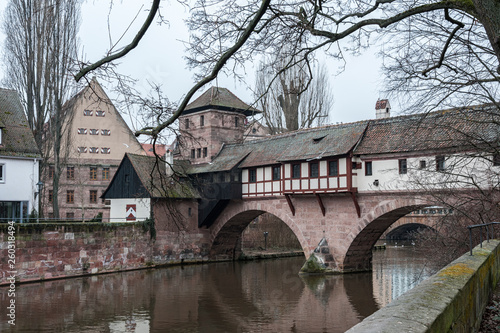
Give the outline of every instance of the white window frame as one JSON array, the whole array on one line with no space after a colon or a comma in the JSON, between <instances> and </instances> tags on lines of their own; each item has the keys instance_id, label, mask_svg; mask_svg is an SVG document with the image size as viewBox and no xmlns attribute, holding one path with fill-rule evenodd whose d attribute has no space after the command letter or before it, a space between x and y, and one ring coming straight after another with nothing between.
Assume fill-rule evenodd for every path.
<instances>
[{"instance_id":1,"label":"white window frame","mask_svg":"<svg viewBox=\"0 0 500 333\"><path fill-rule=\"evenodd\" d=\"M5 183L5 171L6 167L5 164L1 163L0 164L0 183Z\"/></svg>"}]
</instances>

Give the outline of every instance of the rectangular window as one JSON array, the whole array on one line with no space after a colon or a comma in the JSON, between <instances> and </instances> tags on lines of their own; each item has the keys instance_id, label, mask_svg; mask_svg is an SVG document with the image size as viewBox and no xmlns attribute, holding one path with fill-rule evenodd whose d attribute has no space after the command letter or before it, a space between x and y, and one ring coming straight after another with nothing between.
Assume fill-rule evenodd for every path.
<instances>
[{"instance_id":1,"label":"rectangular window","mask_svg":"<svg viewBox=\"0 0 500 333\"><path fill-rule=\"evenodd\" d=\"M85 147L78 147L78 153L85 153L87 152L87 148Z\"/></svg>"},{"instance_id":2,"label":"rectangular window","mask_svg":"<svg viewBox=\"0 0 500 333\"><path fill-rule=\"evenodd\" d=\"M99 134L99 130L97 129L90 129L90 135L97 135Z\"/></svg>"},{"instance_id":3,"label":"rectangular window","mask_svg":"<svg viewBox=\"0 0 500 333\"><path fill-rule=\"evenodd\" d=\"M99 151L98 147L90 147L90 153L96 153L96 155Z\"/></svg>"},{"instance_id":4,"label":"rectangular window","mask_svg":"<svg viewBox=\"0 0 500 333\"><path fill-rule=\"evenodd\" d=\"M281 178L281 166L273 166L273 180L280 180Z\"/></svg>"},{"instance_id":5,"label":"rectangular window","mask_svg":"<svg viewBox=\"0 0 500 333\"><path fill-rule=\"evenodd\" d=\"M74 213L72 212L67 212L66 215L66 219L71 220L75 219L74 218Z\"/></svg>"},{"instance_id":6,"label":"rectangular window","mask_svg":"<svg viewBox=\"0 0 500 333\"><path fill-rule=\"evenodd\" d=\"M78 134L82 134L83 135L87 134L87 129L85 128L78 128Z\"/></svg>"},{"instance_id":7,"label":"rectangular window","mask_svg":"<svg viewBox=\"0 0 500 333\"><path fill-rule=\"evenodd\" d=\"M333 160L335 161L329 161L329 170L328 175L331 176L338 176L338 160Z\"/></svg>"},{"instance_id":8,"label":"rectangular window","mask_svg":"<svg viewBox=\"0 0 500 333\"><path fill-rule=\"evenodd\" d=\"M203 150L203 157L207 157L207 147L204 147Z\"/></svg>"},{"instance_id":9,"label":"rectangular window","mask_svg":"<svg viewBox=\"0 0 500 333\"><path fill-rule=\"evenodd\" d=\"M314 162L309 164L310 168L310 176L311 178L315 178L319 177L319 164L316 162Z\"/></svg>"},{"instance_id":10,"label":"rectangular window","mask_svg":"<svg viewBox=\"0 0 500 333\"><path fill-rule=\"evenodd\" d=\"M75 177L75 170L74 166L68 166L67 169L67 179L69 180L73 180Z\"/></svg>"},{"instance_id":11,"label":"rectangular window","mask_svg":"<svg viewBox=\"0 0 500 333\"><path fill-rule=\"evenodd\" d=\"M436 156L436 171L444 171L445 169L445 157L443 156Z\"/></svg>"},{"instance_id":12,"label":"rectangular window","mask_svg":"<svg viewBox=\"0 0 500 333\"><path fill-rule=\"evenodd\" d=\"M3 128L0 127L0 145L2 145L2 136Z\"/></svg>"},{"instance_id":13,"label":"rectangular window","mask_svg":"<svg viewBox=\"0 0 500 333\"><path fill-rule=\"evenodd\" d=\"M500 152L499 154L498 152L493 155L493 166L500 166Z\"/></svg>"},{"instance_id":14,"label":"rectangular window","mask_svg":"<svg viewBox=\"0 0 500 333\"><path fill-rule=\"evenodd\" d=\"M102 170L102 180L109 180L110 170L110 168L104 167Z\"/></svg>"},{"instance_id":15,"label":"rectangular window","mask_svg":"<svg viewBox=\"0 0 500 333\"><path fill-rule=\"evenodd\" d=\"M90 190L89 193L89 202L92 203L97 203L97 190Z\"/></svg>"},{"instance_id":16,"label":"rectangular window","mask_svg":"<svg viewBox=\"0 0 500 333\"><path fill-rule=\"evenodd\" d=\"M292 178L300 178L301 176L301 165L299 164L293 164L292 167Z\"/></svg>"},{"instance_id":17,"label":"rectangular window","mask_svg":"<svg viewBox=\"0 0 500 333\"><path fill-rule=\"evenodd\" d=\"M256 169L249 169L249 182L256 182Z\"/></svg>"},{"instance_id":18,"label":"rectangular window","mask_svg":"<svg viewBox=\"0 0 500 333\"><path fill-rule=\"evenodd\" d=\"M101 131L101 135L106 136L110 136L110 130L108 129L102 129Z\"/></svg>"},{"instance_id":19,"label":"rectangular window","mask_svg":"<svg viewBox=\"0 0 500 333\"><path fill-rule=\"evenodd\" d=\"M197 148L197 157L200 158L201 158L201 148Z\"/></svg>"},{"instance_id":20,"label":"rectangular window","mask_svg":"<svg viewBox=\"0 0 500 333\"><path fill-rule=\"evenodd\" d=\"M96 111L96 116L99 117L104 117L105 115L105 111L99 110Z\"/></svg>"},{"instance_id":21,"label":"rectangular window","mask_svg":"<svg viewBox=\"0 0 500 333\"><path fill-rule=\"evenodd\" d=\"M4 164L0 164L0 182L5 182L5 166Z\"/></svg>"},{"instance_id":22,"label":"rectangular window","mask_svg":"<svg viewBox=\"0 0 500 333\"><path fill-rule=\"evenodd\" d=\"M196 154L195 149L191 149L191 158L195 159L193 158L197 157L194 155Z\"/></svg>"},{"instance_id":23,"label":"rectangular window","mask_svg":"<svg viewBox=\"0 0 500 333\"><path fill-rule=\"evenodd\" d=\"M54 166L52 165L50 165L48 171L48 177L49 179L53 179L54 178L55 170Z\"/></svg>"},{"instance_id":24,"label":"rectangular window","mask_svg":"<svg viewBox=\"0 0 500 333\"><path fill-rule=\"evenodd\" d=\"M97 167L90 167L90 180L97 180Z\"/></svg>"},{"instance_id":25,"label":"rectangular window","mask_svg":"<svg viewBox=\"0 0 500 333\"><path fill-rule=\"evenodd\" d=\"M238 127L239 125L239 119L236 115L235 117L235 127Z\"/></svg>"},{"instance_id":26,"label":"rectangular window","mask_svg":"<svg viewBox=\"0 0 500 333\"><path fill-rule=\"evenodd\" d=\"M365 175L367 176L371 176L373 171L372 170L372 161L366 161L365 164Z\"/></svg>"},{"instance_id":27,"label":"rectangular window","mask_svg":"<svg viewBox=\"0 0 500 333\"><path fill-rule=\"evenodd\" d=\"M421 169L425 169L426 167L426 161L424 160L420 160L419 163L419 168Z\"/></svg>"},{"instance_id":28,"label":"rectangular window","mask_svg":"<svg viewBox=\"0 0 500 333\"><path fill-rule=\"evenodd\" d=\"M102 148L101 149L101 153L104 154L110 154L110 148L104 147Z\"/></svg>"},{"instance_id":29,"label":"rectangular window","mask_svg":"<svg viewBox=\"0 0 500 333\"><path fill-rule=\"evenodd\" d=\"M399 170L399 174L407 174L407 159L400 159L398 160Z\"/></svg>"},{"instance_id":30,"label":"rectangular window","mask_svg":"<svg viewBox=\"0 0 500 333\"><path fill-rule=\"evenodd\" d=\"M185 121L185 129L189 129L189 119L186 118Z\"/></svg>"},{"instance_id":31,"label":"rectangular window","mask_svg":"<svg viewBox=\"0 0 500 333\"><path fill-rule=\"evenodd\" d=\"M74 190L67 190L66 197L66 203L74 203Z\"/></svg>"},{"instance_id":32,"label":"rectangular window","mask_svg":"<svg viewBox=\"0 0 500 333\"><path fill-rule=\"evenodd\" d=\"M204 115L201 115L200 118L200 127L203 127L205 123L204 120Z\"/></svg>"},{"instance_id":33,"label":"rectangular window","mask_svg":"<svg viewBox=\"0 0 500 333\"><path fill-rule=\"evenodd\" d=\"M84 110L83 112L84 116L92 116L93 112L92 110Z\"/></svg>"},{"instance_id":34,"label":"rectangular window","mask_svg":"<svg viewBox=\"0 0 500 333\"><path fill-rule=\"evenodd\" d=\"M48 201L49 203L53 203L53 190L49 190L48 193Z\"/></svg>"}]
</instances>

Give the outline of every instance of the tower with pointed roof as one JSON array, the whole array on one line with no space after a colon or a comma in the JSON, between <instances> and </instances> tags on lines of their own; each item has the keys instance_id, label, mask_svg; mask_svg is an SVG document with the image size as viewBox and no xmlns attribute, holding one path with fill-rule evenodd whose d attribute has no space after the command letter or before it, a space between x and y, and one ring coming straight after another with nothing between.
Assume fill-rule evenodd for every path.
<instances>
[{"instance_id":1,"label":"tower with pointed roof","mask_svg":"<svg viewBox=\"0 0 500 333\"><path fill-rule=\"evenodd\" d=\"M242 101L226 88L212 87L187 106L183 114L179 119L179 125L180 133L178 158L188 160L193 164L209 163L216 156L224 143L233 143L242 142L245 129L246 119L247 117L260 112Z\"/></svg>"}]
</instances>

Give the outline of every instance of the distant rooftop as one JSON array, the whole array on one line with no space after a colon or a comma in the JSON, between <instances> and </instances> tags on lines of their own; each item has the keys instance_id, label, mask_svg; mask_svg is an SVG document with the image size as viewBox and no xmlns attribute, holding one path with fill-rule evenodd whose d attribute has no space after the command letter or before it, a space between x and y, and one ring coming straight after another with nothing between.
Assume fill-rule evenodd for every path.
<instances>
[{"instance_id":1,"label":"distant rooftop","mask_svg":"<svg viewBox=\"0 0 500 333\"><path fill-rule=\"evenodd\" d=\"M186 106L184 114L188 114L211 109L235 112L244 114L247 116L261 112L242 101L226 88L216 87L211 87L195 100Z\"/></svg>"}]
</instances>

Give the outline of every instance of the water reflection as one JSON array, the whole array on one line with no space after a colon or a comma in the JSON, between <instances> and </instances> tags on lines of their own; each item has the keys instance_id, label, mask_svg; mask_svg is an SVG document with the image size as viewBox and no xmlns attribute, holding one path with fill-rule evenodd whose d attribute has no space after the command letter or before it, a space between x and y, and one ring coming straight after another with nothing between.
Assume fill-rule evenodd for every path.
<instances>
[{"instance_id":1,"label":"water reflection","mask_svg":"<svg viewBox=\"0 0 500 333\"><path fill-rule=\"evenodd\" d=\"M411 268L409 263L420 261L412 256L404 258L403 251L388 251L375 253L373 273L353 274L342 276L301 276L297 274L305 258L298 258L239 263L225 263L156 269L30 284L18 286L16 298L16 327L11 327L2 318L0 332L336 332L343 332L375 311L399 293L408 288L404 283L411 283L421 268ZM0 288L1 310L6 308L8 300L5 288Z\"/></svg>"}]
</instances>

